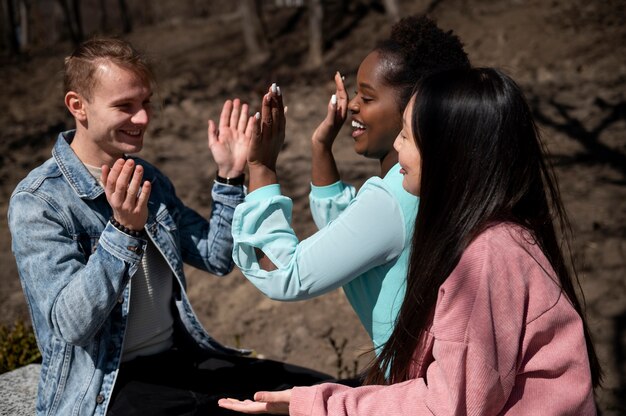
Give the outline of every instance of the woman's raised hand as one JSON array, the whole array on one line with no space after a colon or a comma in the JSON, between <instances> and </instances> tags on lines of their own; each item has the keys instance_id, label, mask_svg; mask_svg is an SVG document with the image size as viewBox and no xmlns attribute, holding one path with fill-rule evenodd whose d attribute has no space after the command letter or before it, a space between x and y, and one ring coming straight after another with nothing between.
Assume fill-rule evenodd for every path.
<instances>
[{"instance_id":1,"label":"woman's raised hand","mask_svg":"<svg viewBox=\"0 0 626 416\"><path fill-rule=\"evenodd\" d=\"M283 97L279 87L274 82L269 89L268 93L263 96L261 113L256 115L257 121L252 129L252 136L247 159L250 172L250 183L249 188L250 192L263 186L275 183L277 183L276 168L276 162L285 138L285 115L283 101Z\"/></svg>"},{"instance_id":2,"label":"woman's raised hand","mask_svg":"<svg viewBox=\"0 0 626 416\"><path fill-rule=\"evenodd\" d=\"M319 124L312 136L312 145L321 145L327 148L331 148L338 133L347 117L347 113L349 98L343 82L343 77L337 71L334 78L336 86L336 92L332 95L328 105L326 118Z\"/></svg>"},{"instance_id":3,"label":"woman's raised hand","mask_svg":"<svg viewBox=\"0 0 626 416\"><path fill-rule=\"evenodd\" d=\"M255 118L248 115L248 104L242 102L238 99L224 101L218 127L212 120L208 120L208 144L218 168L218 175L225 178L231 178L239 176L243 173L246 163L250 142L254 132Z\"/></svg>"}]
</instances>

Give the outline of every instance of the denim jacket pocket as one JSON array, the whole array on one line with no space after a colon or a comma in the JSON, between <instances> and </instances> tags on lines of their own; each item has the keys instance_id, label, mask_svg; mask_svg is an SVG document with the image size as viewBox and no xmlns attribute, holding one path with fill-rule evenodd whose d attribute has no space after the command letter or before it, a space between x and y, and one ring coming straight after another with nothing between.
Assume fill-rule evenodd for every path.
<instances>
[{"instance_id":1,"label":"denim jacket pocket","mask_svg":"<svg viewBox=\"0 0 626 416\"><path fill-rule=\"evenodd\" d=\"M177 223L174 217L176 214L175 212L171 213L164 205L162 205L156 215L155 220L158 227L162 229L163 233L160 234L166 234L169 241L174 247L180 247L179 232Z\"/></svg>"},{"instance_id":2,"label":"denim jacket pocket","mask_svg":"<svg viewBox=\"0 0 626 416\"><path fill-rule=\"evenodd\" d=\"M163 203L159 208L159 209L154 219L163 227L167 230L171 232L176 231L178 227L174 218L178 215L167 208Z\"/></svg>"},{"instance_id":3,"label":"denim jacket pocket","mask_svg":"<svg viewBox=\"0 0 626 416\"><path fill-rule=\"evenodd\" d=\"M84 255L86 260L88 260L90 256L94 253L98 245L99 235L95 236L88 233L81 233L74 237L77 242L79 251Z\"/></svg>"}]
</instances>

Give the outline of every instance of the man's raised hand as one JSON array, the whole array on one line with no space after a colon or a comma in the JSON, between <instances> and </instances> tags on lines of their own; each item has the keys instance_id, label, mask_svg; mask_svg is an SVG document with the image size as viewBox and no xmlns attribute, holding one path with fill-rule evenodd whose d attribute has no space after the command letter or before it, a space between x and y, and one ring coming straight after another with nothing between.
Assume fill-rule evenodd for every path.
<instances>
[{"instance_id":1,"label":"man's raised hand","mask_svg":"<svg viewBox=\"0 0 626 416\"><path fill-rule=\"evenodd\" d=\"M219 127L211 120L208 121L208 144L218 168L218 175L227 178L231 178L239 176L243 173L245 168L250 142L253 132L255 118L248 116L248 104L243 103L238 99L228 100L224 103L220 117Z\"/></svg>"}]
</instances>

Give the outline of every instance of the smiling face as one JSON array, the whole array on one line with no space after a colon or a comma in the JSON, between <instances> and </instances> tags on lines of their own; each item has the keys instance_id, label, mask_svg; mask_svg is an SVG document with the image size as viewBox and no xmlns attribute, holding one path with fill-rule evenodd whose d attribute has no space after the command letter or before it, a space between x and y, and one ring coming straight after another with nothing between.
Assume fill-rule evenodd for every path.
<instances>
[{"instance_id":1,"label":"smiling face","mask_svg":"<svg viewBox=\"0 0 626 416\"><path fill-rule=\"evenodd\" d=\"M355 95L348 105L352 115L351 119L353 129L352 136L354 140L354 148L357 153L367 157L382 160L393 148L394 140L402 126L402 115L397 102L397 92L384 81L383 74L385 63L379 52L375 51L369 54L360 65L357 75L357 90Z\"/></svg>"},{"instance_id":2,"label":"smiling face","mask_svg":"<svg viewBox=\"0 0 626 416\"><path fill-rule=\"evenodd\" d=\"M400 171L403 176L403 188L408 192L419 197L421 188L421 177L422 163L421 154L417 146L415 138L412 129L412 119L413 109L415 102L415 96L409 102L404 112L403 119L403 126L394 143L394 147L398 154L399 163L401 167Z\"/></svg>"},{"instance_id":3,"label":"smiling face","mask_svg":"<svg viewBox=\"0 0 626 416\"><path fill-rule=\"evenodd\" d=\"M88 100L76 92L69 92L66 96L66 103L77 120L77 132L72 146L81 160L85 163L97 166L104 164L112 165L114 161L126 154L139 152L143 145L143 137L150 120L150 100L152 92L149 82L130 70L109 62L101 64L96 71L97 81Z\"/></svg>"}]
</instances>

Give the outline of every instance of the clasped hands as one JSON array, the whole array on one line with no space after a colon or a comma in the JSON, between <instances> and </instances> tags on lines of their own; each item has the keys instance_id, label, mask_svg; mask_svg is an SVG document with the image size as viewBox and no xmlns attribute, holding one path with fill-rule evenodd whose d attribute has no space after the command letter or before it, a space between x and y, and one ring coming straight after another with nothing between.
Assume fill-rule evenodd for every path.
<instances>
[{"instance_id":1,"label":"clasped hands","mask_svg":"<svg viewBox=\"0 0 626 416\"><path fill-rule=\"evenodd\" d=\"M208 120L208 144L218 168L218 175L225 177L236 177L242 175L247 162L250 170L250 192L260 187L276 182L276 161L285 138L285 122L283 102L280 88L273 84L263 98L261 112L252 116L248 115L248 104L242 103L239 99L227 100L223 106L218 127L213 120ZM101 180L104 186L106 198L112 209L114 218L122 225L132 230L142 230L148 218L148 202L152 183L143 180L144 168L133 160L120 158L110 167L106 165L102 166Z\"/></svg>"}]
</instances>

